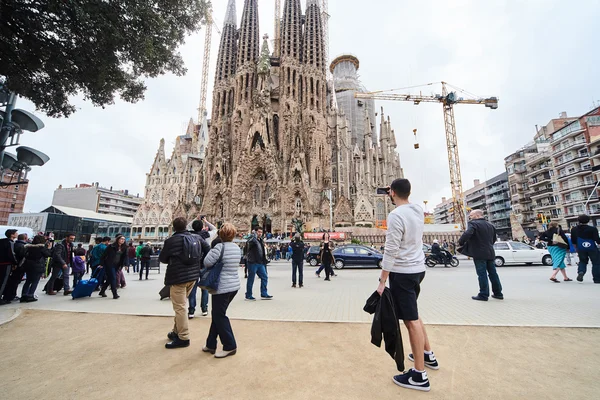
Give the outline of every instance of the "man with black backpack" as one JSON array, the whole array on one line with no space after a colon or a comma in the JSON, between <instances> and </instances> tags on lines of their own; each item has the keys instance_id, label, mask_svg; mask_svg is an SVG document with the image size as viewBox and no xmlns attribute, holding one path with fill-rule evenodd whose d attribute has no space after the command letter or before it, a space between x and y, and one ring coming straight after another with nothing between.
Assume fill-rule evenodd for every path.
<instances>
[{"instance_id":1,"label":"man with black backpack","mask_svg":"<svg viewBox=\"0 0 600 400\"><path fill-rule=\"evenodd\" d=\"M197 235L187 231L187 220L181 216L173 221L174 234L165 241L163 249L159 256L160 262L167 264L164 284L170 286L170 296L175 314L175 322L173 330L167 336L171 341L164 345L168 349L190 346L187 309L187 300L192 290L200 277L201 258L202 260L201 238Z\"/></svg>"}]
</instances>

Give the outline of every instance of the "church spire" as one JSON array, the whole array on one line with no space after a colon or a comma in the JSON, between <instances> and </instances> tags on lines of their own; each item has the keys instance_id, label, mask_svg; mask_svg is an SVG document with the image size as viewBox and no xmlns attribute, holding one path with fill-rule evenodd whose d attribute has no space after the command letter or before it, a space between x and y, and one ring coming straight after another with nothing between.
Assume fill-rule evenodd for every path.
<instances>
[{"instance_id":1,"label":"church spire","mask_svg":"<svg viewBox=\"0 0 600 400\"><path fill-rule=\"evenodd\" d=\"M235 74L236 66L237 46L236 33L237 29L236 20L236 13L235 0L229 0L220 45L217 61L217 68L215 76L215 84L230 77Z\"/></svg>"},{"instance_id":2,"label":"church spire","mask_svg":"<svg viewBox=\"0 0 600 400\"><path fill-rule=\"evenodd\" d=\"M259 59L259 48L260 44L259 33L258 8L258 0L245 0L240 29L239 42L239 49L237 62L238 68L249 63L255 66Z\"/></svg>"},{"instance_id":3,"label":"church spire","mask_svg":"<svg viewBox=\"0 0 600 400\"><path fill-rule=\"evenodd\" d=\"M292 57L299 60L301 59L302 29L302 13L300 0L285 0L283 17L283 21L281 39L281 57Z\"/></svg>"},{"instance_id":4,"label":"church spire","mask_svg":"<svg viewBox=\"0 0 600 400\"><path fill-rule=\"evenodd\" d=\"M303 62L309 66L314 66L325 73L324 44L323 28L320 9L317 0L307 0L306 19L306 24L303 43Z\"/></svg>"}]
</instances>

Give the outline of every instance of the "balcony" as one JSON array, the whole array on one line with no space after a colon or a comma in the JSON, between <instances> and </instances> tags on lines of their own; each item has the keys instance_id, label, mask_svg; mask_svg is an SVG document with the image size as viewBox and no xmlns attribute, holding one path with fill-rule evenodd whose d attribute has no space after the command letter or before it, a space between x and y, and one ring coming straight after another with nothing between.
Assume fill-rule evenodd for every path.
<instances>
[{"instance_id":1,"label":"balcony","mask_svg":"<svg viewBox=\"0 0 600 400\"><path fill-rule=\"evenodd\" d=\"M584 139L579 139L577 140L565 142L560 145L555 147L553 153L552 153L554 157L558 157L561 153L562 154L571 149L577 149L585 146L586 144L586 140Z\"/></svg>"},{"instance_id":2,"label":"balcony","mask_svg":"<svg viewBox=\"0 0 600 400\"><path fill-rule=\"evenodd\" d=\"M506 205L496 205L491 207L490 207L486 210L489 212L493 212L510 210L510 206L507 207Z\"/></svg>"},{"instance_id":3,"label":"balcony","mask_svg":"<svg viewBox=\"0 0 600 400\"><path fill-rule=\"evenodd\" d=\"M589 154L585 153L586 154L579 154L576 156L572 156L561 159L556 159L555 165L555 169L556 168L567 165L574 162L583 160L589 158Z\"/></svg>"},{"instance_id":4,"label":"balcony","mask_svg":"<svg viewBox=\"0 0 600 400\"><path fill-rule=\"evenodd\" d=\"M563 205L565 205L565 206L574 204L583 203L587 202L589 194L586 196L574 196L569 198L568 200L566 199L563 200ZM598 199L598 195L595 195L591 197L590 201L593 201Z\"/></svg>"},{"instance_id":5,"label":"balcony","mask_svg":"<svg viewBox=\"0 0 600 400\"><path fill-rule=\"evenodd\" d=\"M490 195L503 191L507 191L508 189L508 184L504 184L497 186L490 188L492 189L487 190L485 194L489 196Z\"/></svg>"},{"instance_id":6,"label":"balcony","mask_svg":"<svg viewBox=\"0 0 600 400\"><path fill-rule=\"evenodd\" d=\"M600 158L600 149L599 149L594 152L594 153L589 156L591 160L592 159Z\"/></svg>"},{"instance_id":7,"label":"balcony","mask_svg":"<svg viewBox=\"0 0 600 400\"><path fill-rule=\"evenodd\" d=\"M566 193L582 188L593 187L595 186L595 183L590 181L582 181L584 182L579 182L575 184L566 184L561 186L560 189L561 192Z\"/></svg>"},{"instance_id":8,"label":"balcony","mask_svg":"<svg viewBox=\"0 0 600 400\"><path fill-rule=\"evenodd\" d=\"M551 188L547 188L536 191L534 191L530 192L530 197L533 198L544 196L552 195L553 193L553 189Z\"/></svg>"},{"instance_id":9,"label":"balcony","mask_svg":"<svg viewBox=\"0 0 600 400\"><path fill-rule=\"evenodd\" d=\"M526 162L526 165L533 165L537 163L539 163L547 159L550 159L550 153L546 151L546 152L539 153L535 156L530 159Z\"/></svg>"},{"instance_id":10,"label":"balcony","mask_svg":"<svg viewBox=\"0 0 600 400\"><path fill-rule=\"evenodd\" d=\"M566 139L570 137L575 136L583 131L583 130L579 121L575 121L575 122L571 124L567 127L563 128L556 132L552 134L552 143L557 142Z\"/></svg>"},{"instance_id":11,"label":"balcony","mask_svg":"<svg viewBox=\"0 0 600 400\"><path fill-rule=\"evenodd\" d=\"M556 208L557 204L556 202L552 201L550 202L543 202L540 204L536 204L535 209L538 210L552 209Z\"/></svg>"},{"instance_id":12,"label":"balcony","mask_svg":"<svg viewBox=\"0 0 600 400\"><path fill-rule=\"evenodd\" d=\"M496 195L486 199L486 203L488 204L500 201L505 201L509 200L509 198L508 193L505 193L501 195Z\"/></svg>"},{"instance_id":13,"label":"balcony","mask_svg":"<svg viewBox=\"0 0 600 400\"><path fill-rule=\"evenodd\" d=\"M489 219L491 220L489 221L496 221L510 218L510 215L507 213L498 213L496 214L492 214Z\"/></svg>"},{"instance_id":14,"label":"balcony","mask_svg":"<svg viewBox=\"0 0 600 400\"><path fill-rule=\"evenodd\" d=\"M549 176L544 176L540 178L528 180L530 181L528 183L530 188L531 187L537 186L541 184L550 182L551 181L551 177L548 175Z\"/></svg>"},{"instance_id":15,"label":"balcony","mask_svg":"<svg viewBox=\"0 0 600 400\"><path fill-rule=\"evenodd\" d=\"M535 168L530 168L528 173L525 175L527 178L549 171L552 167L551 163L547 163L539 166Z\"/></svg>"},{"instance_id":16,"label":"balcony","mask_svg":"<svg viewBox=\"0 0 600 400\"><path fill-rule=\"evenodd\" d=\"M589 165L583 168L575 168L570 170L566 172L563 172L559 174L558 179L560 181L566 179L570 177L587 174L591 172L591 165Z\"/></svg>"}]
</instances>

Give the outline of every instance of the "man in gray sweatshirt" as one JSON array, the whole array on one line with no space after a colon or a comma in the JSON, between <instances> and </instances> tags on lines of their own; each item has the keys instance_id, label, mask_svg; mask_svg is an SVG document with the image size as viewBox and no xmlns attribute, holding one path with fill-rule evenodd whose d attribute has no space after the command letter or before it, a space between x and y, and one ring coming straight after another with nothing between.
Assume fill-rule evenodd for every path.
<instances>
[{"instance_id":1,"label":"man in gray sweatshirt","mask_svg":"<svg viewBox=\"0 0 600 400\"><path fill-rule=\"evenodd\" d=\"M425 258L423 250L424 213L420 206L410 203L411 185L407 179L395 179L388 190L388 195L396 207L388 216L386 240L381 274L377 291L381 295L385 288L385 284L389 277L389 285L396 308L396 314L399 319L403 320L408 330L412 351L408 358L414 362L414 367L407 372L393 377L394 383L402 387L424 391L430 391L430 385L427 374L424 369L425 366L435 370L439 369L439 365L433 353L422 321L418 313L417 301L420 291L420 284L425 275Z\"/></svg>"}]
</instances>

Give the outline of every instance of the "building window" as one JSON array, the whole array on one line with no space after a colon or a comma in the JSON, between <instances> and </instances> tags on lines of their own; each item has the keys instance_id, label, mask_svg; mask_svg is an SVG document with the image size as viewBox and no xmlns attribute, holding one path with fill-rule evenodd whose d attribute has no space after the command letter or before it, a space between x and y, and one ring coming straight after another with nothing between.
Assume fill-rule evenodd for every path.
<instances>
[{"instance_id":1,"label":"building window","mask_svg":"<svg viewBox=\"0 0 600 400\"><path fill-rule=\"evenodd\" d=\"M10 206L11 210L14 209L15 209L15 203L12 203Z\"/></svg>"}]
</instances>

